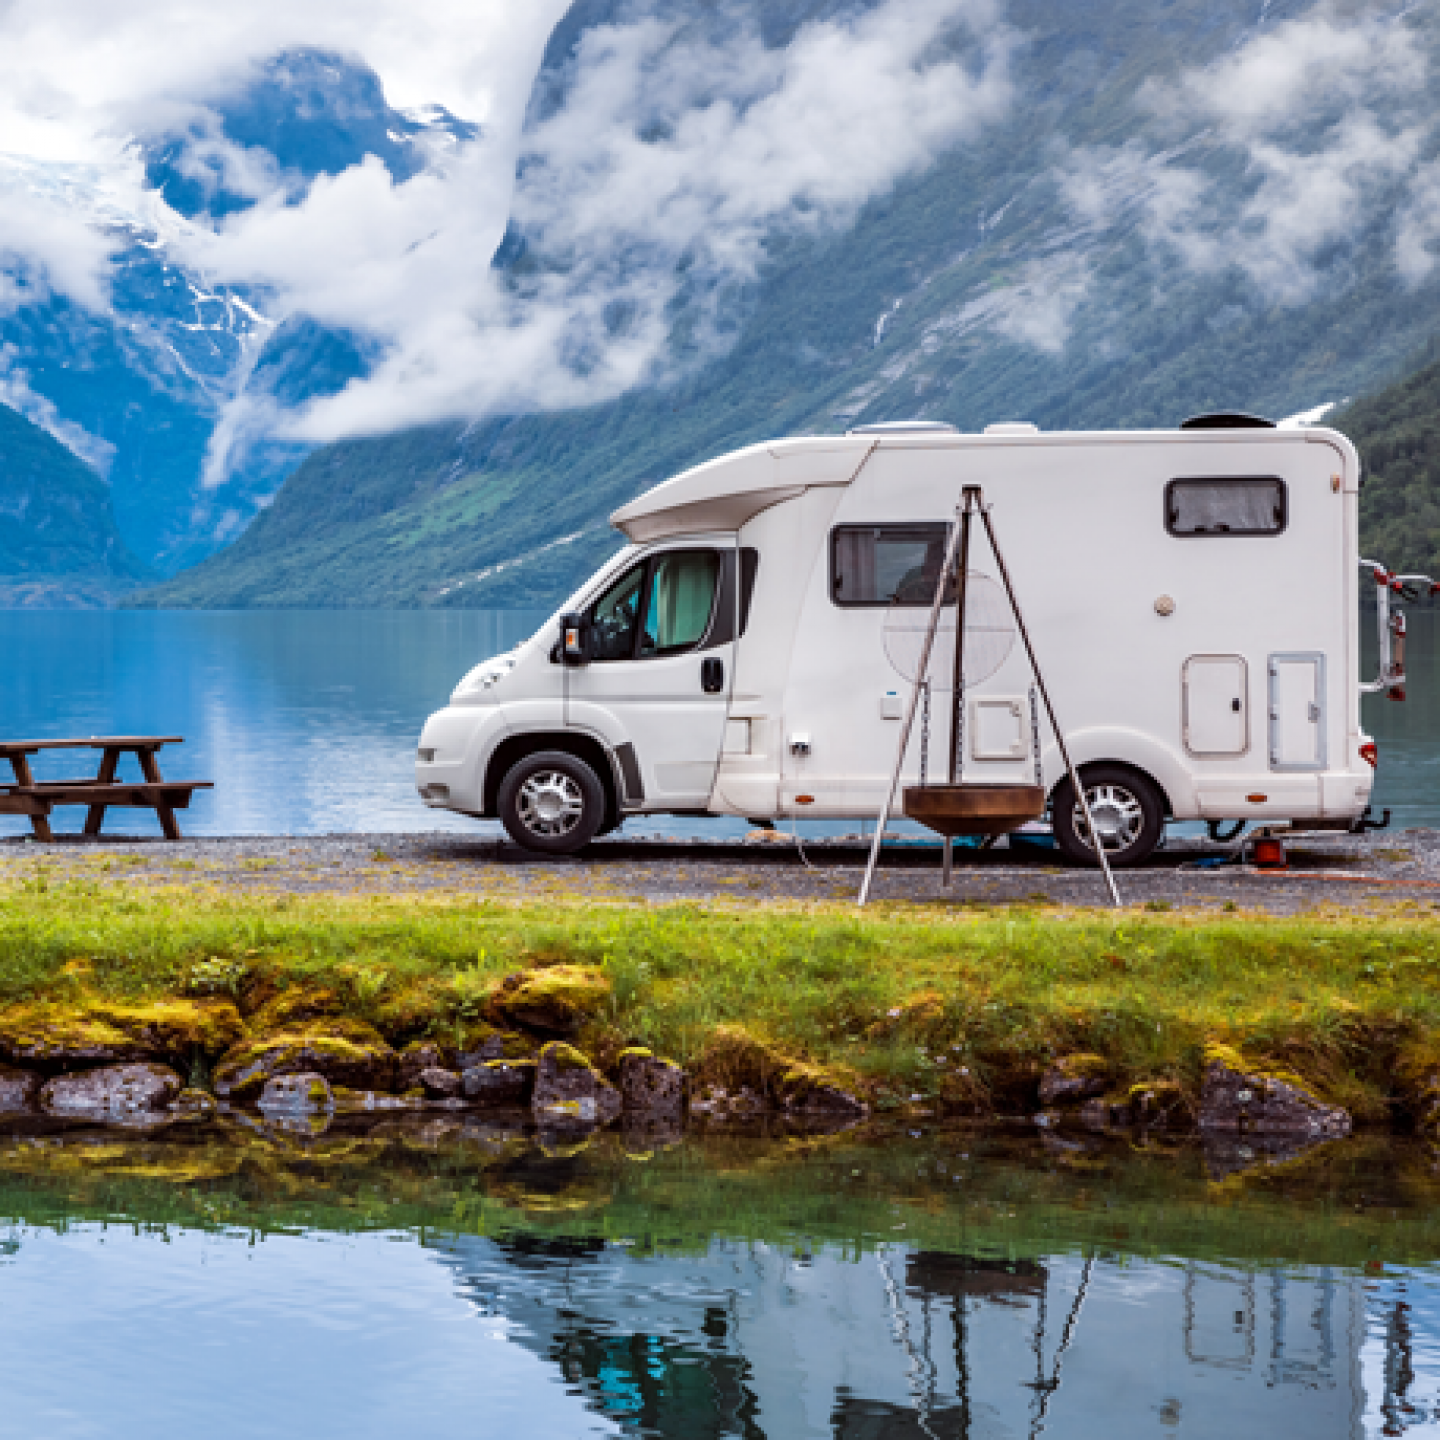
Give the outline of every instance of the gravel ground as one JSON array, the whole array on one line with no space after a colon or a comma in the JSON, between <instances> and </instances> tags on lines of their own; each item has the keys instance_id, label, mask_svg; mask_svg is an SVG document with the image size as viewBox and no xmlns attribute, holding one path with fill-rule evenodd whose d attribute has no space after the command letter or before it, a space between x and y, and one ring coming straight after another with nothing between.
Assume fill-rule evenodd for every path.
<instances>
[{"instance_id":1,"label":"gravel ground","mask_svg":"<svg viewBox=\"0 0 1440 1440\"><path fill-rule=\"evenodd\" d=\"M45 846L22 837L0 840L0 881L18 882L46 872L50 879L194 886L255 894L444 892L517 899L563 896L652 903L691 899L854 900L868 853L860 839L806 842L803 857L790 837L729 842L607 838L576 859L542 860L489 835L422 833L276 837L195 838L177 842L121 836L63 838ZM1175 839L1145 867L1116 873L1123 903L1155 909L1256 909L1282 915L1327 908L1363 912L1376 908L1440 908L1440 830L1415 829L1357 836L1332 834L1298 835L1287 843L1288 869L1260 872L1238 847ZM938 846L887 845L873 895L876 900L936 905L1056 904L1069 908L1104 906L1108 901L1099 871L1062 867L1053 850L1002 843L990 851L959 850L953 886L942 886Z\"/></svg>"}]
</instances>

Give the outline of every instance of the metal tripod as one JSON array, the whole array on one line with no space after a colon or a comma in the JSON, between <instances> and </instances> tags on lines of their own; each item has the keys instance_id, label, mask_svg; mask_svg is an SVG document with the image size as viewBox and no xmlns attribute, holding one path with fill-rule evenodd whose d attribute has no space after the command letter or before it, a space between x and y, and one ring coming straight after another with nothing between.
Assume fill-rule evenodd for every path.
<instances>
[{"instance_id":1,"label":"metal tripod","mask_svg":"<svg viewBox=\"0 0 1440 1440\"><path fill-rule=\"evenodd\" d=\"M1102 869L1111 902L1117 909L1122 904L1087 797L1071 757L1032 644L981 488L965 485L939 575L899 741L892 776L885 794L857 904L867 904L904 763L919 698L928 676L932 652L947 589L953 574L957 591L955 670L953 685L954 716L951 729L950 778L954 784L959 772L959 728L962 699L966 585L966 575L972 516L978 516L983 526L1033 675L1086 826L1090 844ZM944 883L950 882L952 850L950 838L945 841Z\"/></svg>"}]
</instances>

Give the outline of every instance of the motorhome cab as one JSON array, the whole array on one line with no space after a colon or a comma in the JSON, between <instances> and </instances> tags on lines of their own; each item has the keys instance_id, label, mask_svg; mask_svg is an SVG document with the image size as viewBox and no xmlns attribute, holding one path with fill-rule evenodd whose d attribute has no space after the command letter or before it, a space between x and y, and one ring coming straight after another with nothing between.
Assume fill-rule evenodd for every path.
<instances>
[{"instance_id":1,"label":"motorhome cab","mask_svg":"<svg viewBox=\"0 0 1440 1440\"><path fill-rule=\"evenodd\" d=\"M935 424L894 425L755 445L682 473L617 510L611 521L630 541L524 645L473 670L423 729L415 776L427 805L501 820L514 840L534 850L569 853L636 813L872 820L883 804L911 684L890 643L908 608L924 625L962 486L981 485L1034 647L1112 864L1136 864L1155 848L1167 820L1290 822L1301 828L1346 828L1366 813L1374 773L1359 711L1357 452L1328 428L1280 429L1239 417L1205 417L1176 431L1050 434L1016 423L969 435ZM1039 769L1059 846L1075 860L1093 859L1053 734L1034 715L1024 647L1012 643L990 676L966 687L959 710L964 779L1032 783ZM929 774L948 763L951 704L937 700L928 733ZM905 784L918 780L925 737L918 723L906 756ZM994 558L982 539L971 552L970 574L995 576Z\"/></svg>"}]
</instances>

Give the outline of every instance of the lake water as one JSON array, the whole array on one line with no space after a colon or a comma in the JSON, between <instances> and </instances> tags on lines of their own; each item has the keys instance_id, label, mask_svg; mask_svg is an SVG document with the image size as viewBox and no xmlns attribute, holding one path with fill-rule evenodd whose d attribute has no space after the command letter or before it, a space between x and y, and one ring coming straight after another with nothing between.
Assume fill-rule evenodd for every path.
<instances>
[{"instance_id":1,"label":"lake water","mask_svg":"<svg viewBox=\"0 0 1440 1440\"><path fill-rule=\"evenodd\" d=\"M0 611L0 653L7 663L0 691L0 737L17 738L103 734L179 734L186 743L161 754L162 768L172 778L215 779L216 790L198 793L181 823L189 834L218 834L497 829L422 807L413 791L413 749L426 715L443 705L455 683L472 665L525 639L544 618L540 612L486 611L388 612L88 612ZM1440 824L1440 631L1435 611L1412 615L1410 698L1404 704L1369 696L1363 713L1382 753L1376 801L1393 808L1397 825ZM744 821L677 821L627 822L627 833L740 834ZM123 811L108 822L127 833L158 834L153 816ZM35 767L40 775L75 775L87 758L43 756ZM25 820L0 816L0 835L27 833ZM62 828L78 829L76 811L59 815ZM838 827L809 825L801 833Z\"/></svg>"},{"instance_id":2,"label":"lake water","mask_svg":"<svg viewBox=\"0 0 1440 1440\"><path fill-rule=\"evenodd\" d=\"M695 1137L669 1147L610 1133L580 1146L454 1121L310 1136L231 1123L171 1139L85 1132L0 1135L0 1434L55 1440L322 1436L659 1437L676 1440L1000 1440L1004 1437L1354 1437L1434 1434L1440 1425L1440 1229L1430 1152L1387 1141L1350 1141L1293 1170L1234 1171L1236 1150L901 1131L879 1140Z\"/></svg>"}]
</instances>

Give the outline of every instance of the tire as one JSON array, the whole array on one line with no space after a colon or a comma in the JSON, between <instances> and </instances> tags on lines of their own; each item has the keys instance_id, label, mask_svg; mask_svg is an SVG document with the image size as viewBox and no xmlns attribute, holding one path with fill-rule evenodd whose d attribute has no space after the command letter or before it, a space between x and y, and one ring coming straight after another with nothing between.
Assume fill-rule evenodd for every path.
<instances>
[{"instance_id":1,"label":"tire","mask_svg":"<svg viewBox=\"0 0 1440 1440\"><path fill-rule=\"evenodd\" d=\"M508 834L520 847L543 854L566 855L578 851L592 840L606 818L606 793L594 771L585 761L564 751L539 751L520 760L506 773L498 794L498 814Z\"/></svg>"},{"instance_id":2,"label":"tire","mask_svg":"<svg viewBox=\"0 0 1440 1440\"><path fill-rule=\"evenodd\" d=\"M1124 766L1099 764L1081 767L1081 778L1111 867L1118 868L1137 865L1149 858L1160 842L1164 824L1164 805L1157 787L1141 774ZM1070 862L1098 866L1068 775L1054 789L1051 808L1053 833L1058 847Z\"/></svg>"}]
</instances>

